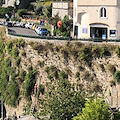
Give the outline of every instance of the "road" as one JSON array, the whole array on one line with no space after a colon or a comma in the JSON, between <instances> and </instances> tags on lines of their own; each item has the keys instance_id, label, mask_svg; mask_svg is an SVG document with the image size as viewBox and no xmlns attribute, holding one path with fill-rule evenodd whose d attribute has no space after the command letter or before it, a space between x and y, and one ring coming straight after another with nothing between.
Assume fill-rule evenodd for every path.
<instances>
[{"instance_id":1,"label":"road","mask_svg":"<svg viewBox=\"0 0 120 120\"><path fill-rule=\"evenodd\" d=\"M36 36L40 36L33 30L19 27L8 27L8 31L12 33L23 35L27 35Z\"/></svg>"}]
</instances>

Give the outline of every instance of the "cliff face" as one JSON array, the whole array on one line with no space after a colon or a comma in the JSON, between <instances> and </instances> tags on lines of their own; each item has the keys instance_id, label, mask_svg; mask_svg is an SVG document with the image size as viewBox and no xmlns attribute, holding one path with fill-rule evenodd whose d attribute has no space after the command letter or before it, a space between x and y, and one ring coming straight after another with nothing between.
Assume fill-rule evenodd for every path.
<instances>
[{"instance_id":1,"label":"cliff face","mask_svg":"<svg viewBox=\"0 0 120 120\"><path fill-rule=\"evenodd\" d=\"M29 98L31 97L33 101L33 89L36 82L38 86L41 85L45 86L54 80L57 79L59 71L64 71L68 75L68 79L71 84L78 84L83 87L88 95L92 95L96 94L100 96L104 94L105 98L109 103L113 107L117 107L120 105L119 102L120 95L119 94L119 81L114 77L116 73L120 71L120 62L119 55L120 51L118 46L110 45L101 45L83 44L79 42L65 42L61 45L56 43L46 42L43 43L39 42L29 41L25 41L21 38L13 40L8 39L2 36L0 43L5 43L0 45L1 58L0 64L1 68L0 73L1 77L0 81L1 85L0 90L4 99L4 101L7 113L7 116L12 115L16 112L17 116L20 116L24 114L29 114L30 107L32 103ZM38 98L44 96L39 93Z\"/></svg>"}]
</instances>

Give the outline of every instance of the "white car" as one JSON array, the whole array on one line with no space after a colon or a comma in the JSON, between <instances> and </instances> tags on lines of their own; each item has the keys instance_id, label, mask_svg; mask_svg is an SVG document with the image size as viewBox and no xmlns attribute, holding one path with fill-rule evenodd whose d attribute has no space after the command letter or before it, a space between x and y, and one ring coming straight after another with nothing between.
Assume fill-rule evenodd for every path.
<instances>
[{"instance_id":1,"label":"white car","mask_svg":"<svg viewBox=\"0 0 120 120\"><path fill-rule=\"evenodd\" d=\"M32 23L26 23L25 26L25 28L30 29L32 28Z\"/></svg>"},{"instance_id":2,"label":"white car","mask_svg":"<svg viewBox=\"0 0 120 120\"><path fill-rule=\"evenodd\" d=\"M41 28L42 27L38 27L36 31L37 34L39 34L39 32Z\"/></svg>"}]
</instances>

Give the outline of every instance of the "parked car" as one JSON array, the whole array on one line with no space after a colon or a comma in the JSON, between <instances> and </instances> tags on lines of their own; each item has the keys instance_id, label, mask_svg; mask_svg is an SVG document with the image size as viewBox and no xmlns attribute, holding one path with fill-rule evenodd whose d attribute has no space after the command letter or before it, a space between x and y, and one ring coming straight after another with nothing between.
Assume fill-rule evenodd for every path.
<instances>
[{"instance_id":1,"label":"parked car","mask_svg":"<svg viewBox=\"0 0 120 120\"><path fill-rule=\"evenodd\" d=\"M20 23L20 27L25 28L25 23L21 22Z\"/></svg>"},{"instance_id":2,"label":"parked car","mask_svg":"<svg viewBox=\"0 0 120 120\"><path fill-rule=\"evenodd\" d=\"M13 26L12 22L8 22L5 24L9 27L12 27Z\"/></svg>"},{"instance_id":3,"label":"parked car","mask_svg":"<svg viewBox=\"0 0 120 120\"><path fill-rule=\"evenodd\" d=\"M40 27L39 32L38 34L42 36L45 36L43 35L47 36L48 32L49 31L45 28L41 28Z\"/></svg>"},{"instance_id":4,"label":"parked car","mask_svg":"<svg viewBox=\"0 0 120 120\"><path fill-rule=\"evenodd\" d=\"M37 25L37 23L34 23L32 27L33 30L35 30L35 28Z\"/></svg>"},{"instance_id":5,"label":"parked car","mask_svg":"<svg viewBox=\"0 0 120 120\"><path fill-rule=\"evenodd\" d=\"M25 28L30 29L32 28L33 23L26 23L25 26Z\"/></svg>"},{"instance_id":6,"label":"parked car","mask_svg":"<svg viewBox=\"0 0 120 120\"><path fill-rule=\"evenodd\" d=\"M41 28L39 25L36 30L36 32L38 35Z\"/></svg>"}]
</instances>

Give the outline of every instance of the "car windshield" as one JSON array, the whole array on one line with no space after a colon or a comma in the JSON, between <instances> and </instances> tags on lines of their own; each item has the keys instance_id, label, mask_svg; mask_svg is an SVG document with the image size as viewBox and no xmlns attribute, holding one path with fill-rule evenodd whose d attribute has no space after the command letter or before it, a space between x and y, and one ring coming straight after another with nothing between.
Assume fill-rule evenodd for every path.
<instances>
[{"instance_id":1,"label":"car windshield","mask_svg":"<svg viewBox=\"0 0 120 120\"><path fill-rule=\"evenodd\" d=\"M40 29L43 31L47 31L47 29L45 28Z\"/></svg>"}]
</instances>

